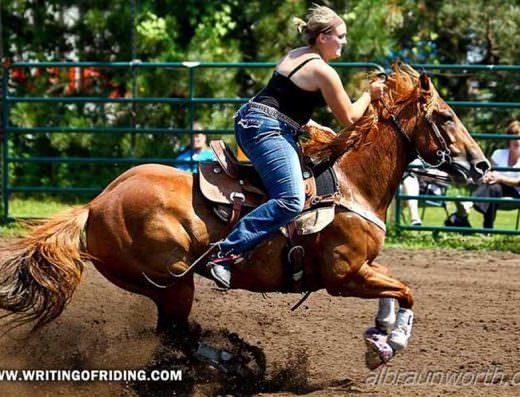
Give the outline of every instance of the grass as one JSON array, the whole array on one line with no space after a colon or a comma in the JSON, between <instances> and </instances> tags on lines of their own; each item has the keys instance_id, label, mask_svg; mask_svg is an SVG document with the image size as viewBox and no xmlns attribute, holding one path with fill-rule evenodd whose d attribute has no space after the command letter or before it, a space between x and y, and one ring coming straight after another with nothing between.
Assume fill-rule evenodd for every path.
<instances>
[{"instance_id":1,"label":"grass","mask_svg":"<svg viewBox=\"0 0 520 397\"><path fill-rule=\"evenodd\" d=\"M47 199L17 199L16 198L9 201L9 216L15 218L47 218L71 207L72 205L57 200ZM11 222L5 225L0 225L0 237L12 237L22 235L26 227L23 221L19 222Z\"/></svg>"},{"instance_id":2,"label":"grass","mask_svg":"<svg viewBox=\"0 0 520 397\"><path fill-rule=\"evenodd\" d=\"M435 207L426 207L422 221L424 226L443 226L447 216L443 208ZM515 230L516 224L517 210L503 211L498 211L494 226L498 229L506 229ZM477 211L471 209L469 216L469 220L473 228L474 227L483 227L483 215ZM406 220L401 222L406 224L410 218L408 209L403 201L404 206L403 210ZM448 213L450 214L456 211L454 202L448 202ZM424 208L420 208L419 210L420 214Z\"/></svg>"},{"instance_id":3,"label":"grass","mask_svg":"<svg viewBox=\"0 0 520 397\"><path fill-rule=\"evenodd\" d=\"M520 253L520 235L503 235L493 234L489 235L477 234L468 235L466 234L442 232L438 233L434 233L427 231L402 231L398 233L394 230L390 230L388 234L386 242L386 246L395 246L415 248L453 248L473 250L494 250L511 251L516 253ZM443 208L435 207L426 207L422 221L424 226L443 226L447 215ZM517 210L509 211L498 211L495 223L495 228L500 229L504 229L515 230L516 224ZM469 221L473 227L483 227L483 215L473 209L469 215ZM401 220L402 224L407 224L410 218L408 208L403 208L405 221ZM455 212L455 206L454 202L448 202L448 214Z\"/></svg>"},{"instance_id":4,"label":"grass","mask_svg":"<svg viewBox=\"0 0 520 397\"><path fill-rule=\"evenodd\" d=\"M494 235L486 236L481 234L467 235L443 232L435 233L424 231L402 231L398 233L394 230L389 230L386 241L386 246L410 248L452 248L474 250L480 249L509 251L520 253L520 235ZM70 208L72 204L50 199L29 199L14 198L10 203L10 217L37 217L42 218L49 217L63 210ZM432 207L427 207L423 220L423 225L442 226L446 215L442 208ZM497 228L510 229L515 229L515 225L517 213L516 211L499 211L495 225ZM0 237L6 237L20 236L25 228L22 222L12 222L6 225L0 225ZM482 223L482 215L473 210L470 215L470 222L475 227L480 227ZM455 207L453 203L448 203L448 208L450 213L454 211ZM408 208L402 209L409 220Z\"/></svg>"},{"instance_id":5,"label":"grass","mask_svg":"<svg viewBox=\"0 0 520 397\"><path fill-rule=\"evenodd\" d=\"M71 207L71 205L63 202L53 200L23 199L15 199L10 201L9 206L9 214L13 217L36 217L47 218L63 210L65 210Z\"/></svg>"},{"instance_id":6,"label":"grass","mask_svg":"<svg viewBox=\"0 0 520 397\"><path fill-rule=\"evenodd\" d=\"M484 235L480 234L468 235L464 235L456 233L449 233L445 232L435 233L424 231L402 231L398 234L394 229L388 232L385 246L418 249L425 248L432 249L447 248L469 250L487 250L508 251L520 254L520 236L516 235Z\"/></svg>"}]
</instances>

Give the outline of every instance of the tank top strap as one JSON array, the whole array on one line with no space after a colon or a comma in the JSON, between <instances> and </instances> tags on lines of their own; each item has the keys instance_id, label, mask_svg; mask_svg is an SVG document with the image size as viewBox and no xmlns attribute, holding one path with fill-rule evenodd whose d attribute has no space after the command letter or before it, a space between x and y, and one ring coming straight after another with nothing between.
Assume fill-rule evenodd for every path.
<instances>
[{"instance_id":1,"label":"tank top strap","mask_svg":"<svg viewBox=\"0 0 520 397\"><path fill-rule=\"evenodd\" d=\"M318 60L322 58L317 57L313 57L308 59L307 59L301 63L292 70L287 77L289 78L293 75L304 66L304 65L313 60Z\"/></svg>"}]
</instances>

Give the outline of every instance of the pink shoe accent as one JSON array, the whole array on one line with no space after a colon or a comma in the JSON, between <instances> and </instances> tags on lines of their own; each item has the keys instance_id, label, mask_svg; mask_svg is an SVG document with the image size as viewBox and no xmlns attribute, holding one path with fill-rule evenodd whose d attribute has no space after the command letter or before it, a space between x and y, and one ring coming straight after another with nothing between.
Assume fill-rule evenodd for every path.
<instances>
[{"instance_id":1,"label":"pink shoe accent","mask_svg":"<svg viewBox=\"0 0 520 397\"><path fill-rule=\"evenodd\" d=\"M245 259L240 255L231 254L220 257L218 256L210 261L208 264L211 265L223 264L227 264L231 265L239 263L243 261Z\"/></svg>"}]
</instances>

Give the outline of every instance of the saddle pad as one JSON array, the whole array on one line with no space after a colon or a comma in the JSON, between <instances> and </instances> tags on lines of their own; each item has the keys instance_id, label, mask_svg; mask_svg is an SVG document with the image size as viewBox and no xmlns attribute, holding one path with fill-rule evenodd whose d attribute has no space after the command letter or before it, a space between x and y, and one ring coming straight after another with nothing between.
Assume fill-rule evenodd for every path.
<instances>
[{"instance_id":1,"label":"saddle pad","mask_svg":"<svg viewBox=\"0 0 520 397\"><path fill-rule=\"evenodd\" d=\"M329 167L321 170L319 166L313 170L316 183L316 196L325 196L332 195L338 191L338 186L337 179L332 167Z\"/></svg>"},{"instance_id":2,"label":"saddle pad","mask_svg":"<svg viewBox=\"0 0 520 397\"><path fill-rule=\"evenodd\" d=\"M299 235L306 235L316 233L322 230L333 221L335 214L335 206L329 206L327 207L322 207L306 211L297 217L294 221L296 224ZM281 226L280 230L285 237L288 237L287 228Z\"/></svg>"}]
</instances>

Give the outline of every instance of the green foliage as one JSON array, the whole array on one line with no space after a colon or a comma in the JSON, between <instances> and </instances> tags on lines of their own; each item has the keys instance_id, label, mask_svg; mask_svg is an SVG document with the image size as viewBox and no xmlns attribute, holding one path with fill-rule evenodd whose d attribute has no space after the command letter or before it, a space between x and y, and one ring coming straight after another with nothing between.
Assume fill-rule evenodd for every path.
<instances>
[{"instance_id":1,"label":"green foliage","mask_svg":"<svg viewBox=\"0 0 520 397\"><path fill-rule=\"evenodd\" d=\"M4 54L15 61L57 60L130 61L134 49L140 61L276 61L291 48L304 44L297 34L291 20L293 16L304 17L313 0L251 0L247 2L236 0L136 0L137 9L133 10L128 0L94 0L73 1L65 0L12 0L1 2L2 11ZM455 2L435 0L328 0L317 2L332 7L345 19L348 27L348 45L342 60L387 62L399 56L410 62L431 63L465 63L470 62L520 64L520 5L517 0L462 0ZM10 124L23 127L129 127L135 124L142 127L176 128L189 127L190 113L186 106L174 105L139 104L134 107L124 104L89 105L17 103L10 110ZM89 87L80 92L67 92L68 69L58 71L26 70L27 82L13 80L10 90L11 95L44 96L80 95L85 96L132 95L134 85L138 96L188 98L190 89L188 71L181 69L102 70L100 76L91 78ZM181 148L189 143L189 136L63 133L39 133L14 136L10 143L10 154L16 157L41 156L101 157L174 157ZM11 165L13 185L102 186L125 168L96 163L91 165L22 163ZM518 101L520 90L517 73L491 73L478 72L435 77L435 81L445 99ZM264 85L273 71L265 69L229 69L197 69L194 92L199 97L250 97ZM501 132L511 119L519 116L518 111L469 110L459 109L459 114L470 131ZM196 106L195 117L206 128L231 128L235 105ZM341 75L349 94L355 98L366 79L366 73L341 71ZM315 118L337 128L330 113L322 112ZM491 142L484 145L488 154L500 144ZM132 42L132 14L135 10L135 42ZM57 73L57 81L50 82L51 73Z\"/></svg>"},{"instance_id":2,"label":"green foliage","mask_svg":"<svg viewBox=\"0 0 520 397\"><path fill-rule=\"evenodd\" d=\"M403 10L399 5L394 2L390 2L381 0L359 0L356 5L343 16L347 23L349 36L349 44L348 55L362 61L371 61L384 59L388 52L388 49L393 47L396 43L395 38L395 32L403 27Z\"/></svg>"}]
</instances>

